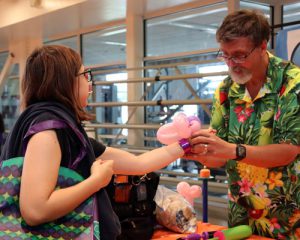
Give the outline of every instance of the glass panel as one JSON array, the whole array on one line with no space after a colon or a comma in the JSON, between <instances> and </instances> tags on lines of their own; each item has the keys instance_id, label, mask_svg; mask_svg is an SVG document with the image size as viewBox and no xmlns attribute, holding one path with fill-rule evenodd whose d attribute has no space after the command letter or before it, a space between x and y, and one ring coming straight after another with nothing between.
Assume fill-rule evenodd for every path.
<instances>
[{"instance_id":1,"label":"glass panel","mask_svg":"<svg viewBox=\"0 0 300 240\"><path fill-rule=\"evenodd\" d=\"M98 85L94 86L93 93L93 98L94 102L127 102L127 83L116 83L118 84L106 85ZM89 108L89 110L94 112L96 114L96 118L95 122L103 124L104 123L110 123L126 124L128 117L128 106L118 106L116 107L97 107L94 109ZM119 130L121 129L102 128L98 128L97 133L105 144L127 143L126 137L128 136L128 129ZM102 70L108 70L108 68L104 69L93 69L93 76L95 82L100 81L108 81L123 80L127 80L127 73L124 71L118 71L111 73L97 73L97 71ZM119 66L120 69L124 68L124 66ZM115 137L119 134L118 138Z\"/></svg>"},{"instance_id":2,"label":"glass panel","mask_svg":"<svg viewBox=\"0 0 300 240\"><path fill-rule=\"evenodd\" d=\"M195 99L194 94L195 94L201 99L212 99L214 91L224 76L209 76L211 77L195 78L190 78L185 80L189 86L184 83L183 79L171 81L160 81L148 86L149 90L147 96L147 101L170 100L178 100ZM157 61L147 61L146 65L149 66L174 63L174 64L179 61L188 63L185 65L180 65L175 68L171 67L161 68L159 74L161 76L168 76L214 72L227 71L227 66L222 62L204 63L199 60L206 60L215 58L216 53L210 53L212 54L201 55L188 58L163 60ZM208 125L210 120L209 110L211 105L204 106L199 104L195 105L172 105L150 106L146 107L146 122L149 123L164 124L162 123L170 122L173 117L178 111L182 111L189 115L194 115L198 116L204 125ZM146 77L154 77L158 74L158 70L151 69L146 71ZM154 137L156 133L149 131L147 135ZM190 61L200 62L196 64L189 64ZM160 144L155 143L155 147ZM188 89L190 85L192 90ZM149 143L151 146L153 143Z\"/></svg>"},{"instance_id":3,"label":"glass panel","mask_svg":"<svg viewBox=\"0 0 300 240\"><path fill-rule=\"evenodd\" d=\"M252 10L254 9L259 11L263 13L268 20L269 24L272 25L271 12L271 8L270 6L266 4L253 2L247 1L241 1L240 4L240 8L243 9L247 9ZM272 49L272 40L270 37L270 40L268 44L268 49Z\"/></svg>"},{"instance_id":4,"label":"glass panel","mask_svg":"<svg viewBox=\"0 0 300 240\"><path fill-rule=\"evenodd\" d=\"M158 60L154 61L147 61L145 65L149 66L174 63L179 62L187 62L186 65L179 65L176 67L171 67L161 68L160 70L152 69L146 71L146 77L154 77L159 74L159 76L168 76L214 72L227 71L227 67L223 62L205 63L201 64L201 60L215 59L216 53L183 58L179 59ZM148 93L146 100L150 101L165 100L178 100L195 99L192 93L184 83L183 79L179 80L169 81L159 81L152 84L151 89ZM183 105L181 106L175 105L169 106L151 106L147 107L147 122L156 123L163 123L169 120L178 111L186 111L186 115L199 115L203 124L209 124L209 116L203 112L201 105ZM218 83L225 77L216 76L211 77L195 78L188 78L187 81L196 93L199 98L204 99L211 99ZM197 64L188 64L189 61L200 62Z\"/></svg>"},{"instance_id":5,"label":"glass panel","mask_svg":"<svg viewBox=\"0 0 300 240\"><path fill-rule=\"evenodd\" d=\"M44 42L44 45L63 45L71 48L78 52L79 48L77 42L77 36L73 36L75 37L72 37L61 39L50 41Z\"/></svg>"},{"instance_id":6,"label":"glass panel","mask_svg":"<svg viewBox=\"0 0 300 240\"><path fill-rule=\"evenodd\" d=\"M241 1L240 4L240 8L243 9L248 9L252 10L254 9L264 13L264 15L268 18L270 25L271 23L271 10L270 6L266 4L253 2L247 1Z\"/></svg>"},{"instance_id":7,"label":"glass panel","mask_svg":"<svg viewBox=\"0 0 300 240\"><path fill-rule=\"evenodd\" d=\"M211 5L191 10L169 15L146 20L145 26L146 36L146 56L156 56L182 52L192 51L218 47L215 37L216 30L225 16L227 15L227 7L225 3L218 3L220 4Z\"/></svg>"},{"instance_id":8,"label":"glass panel","mask_svg":"<svg viewBox=\"0 0 300 240\"><path fill-rule=\"evenodd\" d=\"M2 69L7 59L9 53L7 52L0 52L0 69Z\"/></svg>"},{"instance_id":9,"label":"glass panel","mask_svg":"<svg viewBox=\"0 0 300 240\"><path fill-rule=\"evenodd\" d=\"M160 65L164 64L168 67L163 67L159 70L151 69L145 71L146 77L154 77L158 75L163 76L168 76L192 74L201 73L201 74L210 73L215 73L214 76L187 78L186 81L200 99L212 100L213 95L218 85L227 75L218 75L218 72L223 72L228 70L227 65L223 62L215 60L216 53L211 53L188 57L164 60L148 61L146 62L146 66ZM204 128L207 127L210 121L211 104L204 104L206 105L196 104L191 105L185 104L183 105L172 105L150 106L145 108L146 123L161 124L172 122L175 114L179 112L184 112L186 115L191 116L195 115L199 117ZM156 82L151 85L147 84L150 89L147 95L147 101L168 100L178 100L195 99L195 98L188 86L184 83L183 78L179 80L165 81L163 80ZM166 169L182 172L197 173L203 167L198 162L188 161L180 158L179 160L169 165ZM156 140L156 130L145 130L145 135L148 139L153 138L154 140L149 140L145 141L147 147L158 147L162 145ZM212 170L212 175L226 176L224 169L222 168ZM166 65L174 64L179 63L176 67L169 67Z\"/></svg>"},{"instance_id":10,"label":"glass panel","mask_svg":"<svg viewBox=\"0 0 300 240\"><path fill-rule=\"evenodd\" d=\"M126 58L126 30L125 26L120 26L111 28L91 33L85 34L82 37L83 57L83 61L85 65L105 64L115 62L125 62Z\"/></svg>"},{"instance_id":11,"label":"glass panel","mask_svg":"<svg viewBox=\"0 0 300 240\"><path fill-rule=\"evenodd\" d=\"M3 89L3 92L1 93L0 108L3 117L4 125L5 130L9 130L11 129L20 113L19 106L20 101L19 88L19 65L17 64L13 64L15 65L11 65L7 79L4 80L5 82ZM2 70L3 65L4 65L7 58L8 54L4 53L6 54L0 54L0 64ZM7 135L4 135L4 139L5 137Z\"/></svg>"},{"instance_id":12,"label":"glass panel","mask_svg":"<svg viewBox=\"0 0 300 240\"><path fill-rule=\"evenodd\" d=\"M300 19L300 3L295 3L293 4L288 4L283 6L283 23L287 23L295 21L299 21Z\"/></svg>"}]
</instances>

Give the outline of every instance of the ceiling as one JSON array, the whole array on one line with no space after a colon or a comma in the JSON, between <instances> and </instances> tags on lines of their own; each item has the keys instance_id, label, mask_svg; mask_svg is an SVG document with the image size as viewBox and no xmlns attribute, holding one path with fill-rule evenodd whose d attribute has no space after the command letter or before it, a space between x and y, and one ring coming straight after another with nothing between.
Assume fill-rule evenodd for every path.
<instances>
[{"instance_id":1,"label":"ceiling","mask_svg":"<svg viewBox=\"0 0 300 240\"><path fill-rule=\"evenodd\" d=\"M41 34L44 39L49 37L96 27L105 23L120 20L124 20L126 16L126 0L8 0L0 0L0 50L8 48L9 41L12 39L21 39L25 37L35 37ZM132 1L143 1L145 14L159 10L197 1L193 0L129 0ZM42 29L42 33L36 29Z\"/></svg>"},{"instance_id":2,"label":"ceiling","mask_svg":"<svg viewBox=\"0 0 300 240\"><path fill-rule=\"evenodd\" d=\"M217 2L213 0L0 0L0 52L9 48L10 41L21 41L26 38L38 38L42 36L43 40L56 38L68 34L91 31L110 22L126 20L126 8L129 3L134 7L138 2L143 8L143 15L148 17L152 16L156 13L165 9L172 9L180 10L182 5L196 6L205 3ZM188 31L202 31L204 27L212 27L212 22L217 22L222 20L227 11L225 10L200 19L196 16L188 19L179 18L171 23L169 22L165 28L157 29L158 33L160 30L164 32L168 29L176 28L181 30L185 29L187 33L181 41L178 37L167 34L170 37L165 41L172 41L176 40L179 42L186 41L186 36L190 35L189 42L192 36ZM291 8L286 8L286 15L290 14L290 21L299 20L300 13L299 12L300 6L293 5ZM268 0L263 0L255 2L265 2ZM160 36L160 34L154 34Z\"/></svg>"}]
</instances>

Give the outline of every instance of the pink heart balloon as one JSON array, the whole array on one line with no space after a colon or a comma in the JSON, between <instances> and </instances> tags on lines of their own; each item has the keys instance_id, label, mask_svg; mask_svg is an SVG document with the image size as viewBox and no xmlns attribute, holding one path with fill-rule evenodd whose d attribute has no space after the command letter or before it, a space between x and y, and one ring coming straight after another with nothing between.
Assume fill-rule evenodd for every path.
<instances>
[{"instance_id":1,"label":"pink heart balloon","mask_svg":"<svg viewBox=\"0 0 300 240\"><path fill-rule=\"evenodd\" d=\"M179 135L178 134L176 127L172 124L174 123L169 123L160 127L157 132L157 137L160 142L164 144L170 144L175 142L181 139Z\"/></svg>"},{"instance_id":2,"label":"pink heart balloon","mask_svg":"<svg viewBox=\"0 0 300 240\"><path fill-rule=\"evenodd\" d=\"M177 192L181 195L193 206L194 204L194 199L200 197L202 193L202 191L201 187L197 185L193 185L191 186L186 182L179 182L177 185Z\"/></svg>"},{"instance_id":3,"label":"pink heart balloon","mask_svg":"<svg viewBox=\"0 0 300 240\"><path fill-rule=\"evenodd\" d=\"M175 116L177 117L174 117L173 123L177 130L178 134L181 138L188 138L192 135L191 134L190 124L187 117L184 113L180 113Z\"/></svg>"},{"instance_id":4,"label":"pink heart balloon","mask_svg":"<svg viewBox=\"0 0 300 240\"><path fill-rule=\"evenodd\" d=\"M184 182L179 182L177 185L177 192L182 195L183 195L183 196L188 194L190 187L190 185L186 182L182 181Z\"/></svg>"},{"instance_id":5,"label":"pink heart balloon","mask_svg":"<svg viewBox=\"0 0 300 240\"><path fill-rule=\"evenodd\" d=\"M161 143L166 144L170 144L180 140L181 139L185 139L189 138L192 134L194 132L200 129L201 127L201 123L198 117L194 116L187 117L184 113L178 113L174 118L173 122L172 123L168 123L160 127L157 132L157 138Z\"/></svg>"},{"instance_id":6,"label":"pink heart balloon","mask_svg":"<svg viewBox=\"0 0 300 240\"><path fill-rule=\"evenodd\" d=\"M192 185L190 188L190 196L196 198L200 197L202 193L202 191L201 187L196 185Z\"/></svg>"}]
</instances>

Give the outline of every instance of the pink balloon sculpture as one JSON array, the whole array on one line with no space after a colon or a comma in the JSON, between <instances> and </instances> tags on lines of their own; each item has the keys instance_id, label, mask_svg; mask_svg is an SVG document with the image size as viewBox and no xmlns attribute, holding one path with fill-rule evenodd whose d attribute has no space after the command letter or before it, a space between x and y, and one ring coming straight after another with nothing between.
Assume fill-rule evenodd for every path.
<instances>
[{"instance_id":1,"label":"pink balloon sculpture","mask_svg":"<svg viewBox=\"0 0 300 240\"><path fill-rule=\"evenodd\" d=\"M193 206L194 204L194 199L200 197L202 193L202 191L201 187L197 185L193 185L191 186L186 182L182 181L184 182L179 182L177 185L177 192L181 195Z\"/></svg>"},{"instance_id":2,"label":"pink balloon sculpture","mask_svg":"<svg viewBox=\"0 0 300 240\"><path fill-rule=\"evenodd\" d=\"M182 113L178 113L174 118L173 122L172 123L168 123L160 127L157 132L157 137L160 142L167 145L175 142L181 140L179 139L188 138L192 135L192 133L200 129L201 127L201 123L198 117L196 116L191 116L187 117L186 114Z\"/></svg>"}]
</instances>

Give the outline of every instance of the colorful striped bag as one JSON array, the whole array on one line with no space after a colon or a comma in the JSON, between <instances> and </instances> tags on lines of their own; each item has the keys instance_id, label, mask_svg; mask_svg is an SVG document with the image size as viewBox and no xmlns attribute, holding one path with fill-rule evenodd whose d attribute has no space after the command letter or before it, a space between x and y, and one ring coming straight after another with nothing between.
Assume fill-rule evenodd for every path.
<instances>
[{"instance_id":1,"label":"colorful striped bag","mask_svg":"<svg viewBox=\"0 0 300 240\"><path fill-rule=\"evenodd\" d=\"M93 223L93 199L92 197L88 199L67 215L54 221L34 227L28 226L22 218L20 213L19 204L19 199L20 183L23 164L23 157L17 157L2 162L0 166L0 239L8 239L21 240L26 239L30 240L39 239L100 239L99 235L99 226L98 222ZM83 177L76 172L70 169L64 167L60 167L58 180L57 183L57 188L63 188L71 186L83 180Z\"/></svg>"}]
</instances>

